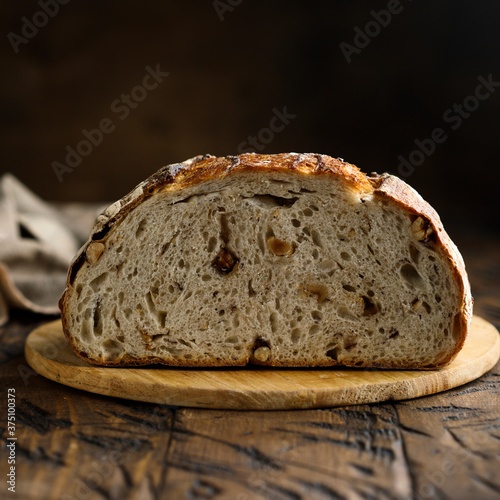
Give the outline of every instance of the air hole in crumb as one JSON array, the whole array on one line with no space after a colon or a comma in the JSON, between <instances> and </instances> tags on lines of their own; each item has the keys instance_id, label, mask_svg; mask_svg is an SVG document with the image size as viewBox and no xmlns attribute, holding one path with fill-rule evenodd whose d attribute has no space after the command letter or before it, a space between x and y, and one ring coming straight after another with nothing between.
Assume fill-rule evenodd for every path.
<instances>
[{"instance_id":1,"label":"air hole in crumb","mask_svg":"<svg viewBox=\"0 0 500 500\"><path fill-rule=\"evenodd\" d=\"M146 230L146 227L147 223L146 219L142 219L139 224L135 234L135 238L138 239L143 237Z\"/></svg>"},{"instance_id":2,"label":"air hole in crumb","mask_svg":"<svg viewBox=\"0 0 500 500\"><path fill-rule=\"evenodd\" d=\"M288 208L292 207L299 198L297 197L289 198L285 198L273 195L267 194L263 194L261 195L253 195L252 197L246 198L249 202L259 206L262 208L274 208L279 207Z\"/></svg>"},{"instance_id":3,"label":"air hole in crumb","mask_svg":"<svg viewBox=\"0 0 500 500\"><path fill-rule=\"evenodd\" d=\"M278 318L277 314L273 312L273 313L270 314L270 323L272 332L275 333L278 329Z\"/></svg>"},{"instance_id":4,"label":"air hole in crumb","mask_svg":"<svg viewBox=\"0 0 500 500\"><path fill-rule=\"evenodd\" d=\"M293 226L297 228L300 227L301 224L299 220L295 219L292 219L291 222Z\"/></svg>"},{"instance_id":5,"label":"air hole in crumb","mask_svg":"<svg viewBox=\"0 0 500 500\"><path fill-rule=\"evenodd\" d=\"M311 234L312 234L312 239L314 244L320 248L323 248L323 244L322 243L321 238L318 232L313 230Z\"/></svg>"},{"instance_id":6,"label":"air hole in crumb","mask_svg":"<svg viewBox=\"0 0 500 500\"><path fill-rule=\"evenodd\" d=\"M166 320L167 313L163 311L159 311L161 312L158 312L158 318L161 328L165 328Z\"/></svg>"},{"instance_id":7,"label":"air hole in crumb","mask_svg":"<svg viewBox=\"0 0 500 500\"><path fill-rule=\"evenodd\" d=\"M362 296L362 297L364 304L363 316L369 317L374 315L378 313L378 308L376 304L368 297L366 296Z\"/></svg>"},{"instance_id":8,"label":"air hole in crumb","mask_svg":"<svg viewBox=\"0 0 500 500\"><path fill-rule=\"evenodd\" d=\"M356 288L350 285L346 284L344 286L343 284L343 289L349 292L355 292L356 290Z\"/></svg>"},{"instance_id":9,"label":"air hole in crumb","mask_svg":"<svg viewBox=\"0 0 500 500\"><path fill-rule=\"evenodd\" d=\"M108 275L108 273L106 272L102 274L93 279L89 284L92 289L94 292L98 291L98 290L102 284L106 279Z\"/></svg>"},{"instance_id":10,"label":"air hole in crumb","mask_svg":"<svg viewBox=\"0 0 500 500\"><path fill-rule=\"evenodd\" d=\"M401 275L408 285L413 288L425 289L425 283L424 281L414 266L410 264L405 264L400 268Z\"/></svg>"},{"instance_id":11,"label":"air hole in crumb","mask_svg":"<svg viewBox=\"0 0 500 500\"><path fill-rule=\"evenodd\" d=\"M351 255L346 252L341 252L340 256L341 256L342 259L346 261L350 261L351 259Z\"/></svg>"},{"instance_id":12,"label":"air hole in crumb","mask_svg":"<svg viewBox=\"0 0 500 500\"><path fill-rule=\"evenodd\" d=\"M389 338L392 339L398 336L399 335L399 331L396 331L398 330L392 328L392 329L389 330Z\"/></svg>"},{"instance_id":13,"label":"air hole in crumb","mask_svg":"<svg viewBox=\"0 0 500 500\"><path fill-rule=\"evenodd\" d=\"M336 347L332 349L329 349L326 353L326 355L335 361L338 361L339 347Z\"/></svg>"},{"instance_id":14,"label":"air hole in crumb","mask_svg":"<svg viewBox=\"0 0 500 500\"><path fill-rule=\"evenodd\" d=\"M309 334L312 335L316 334L320 329L319 325L312 325L309 329Z\"/></svg>"},{"instance_id":15,"label":"air hole in crumb","mask_svg":"<svg viewBox=\"0 0 500 500\"><path fill-rule=\"evenodd\" d=\"M374 292L372 290L368 290L367 293L367 294L369 297L373 297L374 296Z\"/></svg>"},{"instance_id":16,"label":"air hole in crumb","mask_svg":"<svg viewBox=\"0 0 500 500\"><path fill-rule=\"evenodd\" d=\"M210 253L214 251L216 247L217 241L218 240L214 237L211 237L208 242L207 251Z\"/></svg>"},{"instance_id":17,"label":"air hole in crumb","mask_svg":"<svg viewBox=\"0 0 500 500\"><path fill-rule=\"evenodd\" d=\"M295 343L296 342L300 340L301 334L301 330L298 328L296 328L292 330L291 335L291 341Z\"/></svg>"},{"instance_id":18,"label":"air hole in crumb","mask_svg":"<svg viewBox=\"0 0 500 500\"><path fill-rule=\"evenodd\" d=\"M357 342L355 341L353 337L347 337L344 341L344 349L347 351L351 350L357 346Z\"/></svg>"},{"instance_id":19,"label":"air hole in crumb","mask_svg":"<svg viewBox=\"0 0 500 500\"><path fill-rule=\"evenodd\" d=\"M94 307L93 316L93 320L94 334L99 337L102 333L103 329L102 318L100 308L100 300L98 299Z\"/></svg>"},{"instance_id":20,"label":"air hole in crumb","mask_svg":"<svg viewBox=\"0 0 500 500\"><path fill-rule=\"evenodd\" d=\"M262 254L266 253L265 252L265 244L263 235L259 232L257 236L257 242Z\"/></svg>"},{"instance_id":21,"label":"air hole in crumb","mask_svg":"<svg viewBox=\"0 0 500 500\"><path fill-rule=\"evenodd\" d=\"M415 247L416 246L410 245L409 250L412 261L416 264L418 264L420 260L420 255L421 255L420 251Z\"/></svg>"},{"instance_id":22,"label":"air hole in crumb","mask_svg":"<svg viewBox=\"0 0 500 500\"><path fill-rule=\"evenodd\" d=\"M349 309L345 307L340 307L338 310L338 314L341 318L353 321L359 321L358 317L352 313L351 313Z\"/></svg>"},{"instance_id":23,"label":"air hole in crumb","mask_svg":"<svg viewBox=\"0 0 500 500\"><path fill-rule=\"evenodd\" d=\"M119 343L115 340L109 339L104 342L103 342L102 346L105 351L105 352L107 359L113 359L117 357L124 352L124 350L120 343Z\"/></svg>"},{"instance_id":24,"label":"air hole in crumb","mask_svg":"<svg viewBox=\"0 0 500 500\"><path fill-rule=\"evenodd\" d=\"M322 320L322 316L323 317L321 312L315 310L311 312L311 317L312 315L313 320L318 322Z\"/></svg>"}]
</instances>

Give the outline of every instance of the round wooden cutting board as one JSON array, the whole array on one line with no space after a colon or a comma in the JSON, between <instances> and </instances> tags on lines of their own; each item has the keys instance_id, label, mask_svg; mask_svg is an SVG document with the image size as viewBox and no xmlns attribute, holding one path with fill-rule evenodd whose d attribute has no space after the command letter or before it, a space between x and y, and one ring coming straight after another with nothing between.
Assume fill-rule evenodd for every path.
<instances>
[{"instance_id":1,"label":"round wooden cutting board","mask_svg":"<svg viewBox=\"0 0 500 500\"><path fill-rule=\"evenodd\" d=\"M64 336L60 321L51 322L33 331L27 339L25 351L28 364L40 374L49 379L74 388L104 395L140 401L171 405L220 409L248 409L257 410L302 409L359 404L408 399L440 392L474 380L492 368L500 357L500 338L495 326L476 316L472 320L471 330L462 350L454 361L444 369L435 371L355 369L338 368L300 369L283 369L256 367L199 369L174 368L156 365L138 368L109 368L93 366L77 357Z\"/></svg>"}]
</instances>

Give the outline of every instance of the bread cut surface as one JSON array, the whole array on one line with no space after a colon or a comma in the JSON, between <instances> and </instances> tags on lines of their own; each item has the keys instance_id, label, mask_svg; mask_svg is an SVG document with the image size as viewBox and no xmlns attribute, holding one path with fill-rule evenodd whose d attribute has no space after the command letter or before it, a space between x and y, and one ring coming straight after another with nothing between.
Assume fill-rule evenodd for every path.
<instances>
[{"instance_id":1,"label":"bread cut surface","mask_svg":"<svg viewBox=\"0 0 500 500\"><path fill-rule=\"evenodd\" d=\"M60 301L65 334L78 354L92 363L106 365L129 365L160 363L175 366L232 366L251 363L274 366L344 366L398 368L436 368L446 365L458 352L465 340L472 312L472 298L462 258L444 230L435 211L420 196L400 179L387 175L367 177L354 166L323 155L289 153L277 155L248 154L221 159L207 155L165 167L103 213L70 269L66 290Z\"/></svg>"}]
</instances>

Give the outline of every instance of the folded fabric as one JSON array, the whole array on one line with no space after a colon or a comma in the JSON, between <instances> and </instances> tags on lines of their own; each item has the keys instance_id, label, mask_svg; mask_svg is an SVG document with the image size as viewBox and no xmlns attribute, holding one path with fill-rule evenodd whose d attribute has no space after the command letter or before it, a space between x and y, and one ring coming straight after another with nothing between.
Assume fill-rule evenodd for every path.
<instances>
[{"instance_id":1,"label":"folded fabric","mask_svg":"<svg viewBox=\"0 0 500 500\"><path fill-rule=\"evenodd\" d=\"M82 242L78 232L60 213L36 196L11 174L4 174L0 180L0 325L6 323L9 317L8 313L11 308L19 308L45 314L59 314L58 301L64 289L68 266Z\"/></svg>"}]
</instances>

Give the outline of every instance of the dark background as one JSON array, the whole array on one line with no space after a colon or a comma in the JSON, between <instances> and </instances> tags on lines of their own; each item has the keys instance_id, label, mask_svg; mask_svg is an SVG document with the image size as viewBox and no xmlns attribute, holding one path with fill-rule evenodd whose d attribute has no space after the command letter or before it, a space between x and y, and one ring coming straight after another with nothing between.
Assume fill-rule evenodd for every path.
<instances>
[{"instance_id":1,"label":"dark background","mask_svg":"<svg viewBox=\"0 0 500 500\"><path fill-rule=\"evenodd\" d=\"M266 2L227 0L199 2L144 2L72 0L68 3L15 52L7 34L23 35L24 15L30 21L42 6L32 1L2 2L0 9L3 37L0 49L3 65L0 83L1 171L11 171L43 198L62 201L111 201L120 197L161 166L203 153L225 155L237 153L240 143L269 125L275 107L297 116L261 150L268 153L288 151L323 153L344 158L366 171L398 173L398 155L408 156L416 147L413 141L428 138L436 127L443 127L449 137L406 178L440 213L444 222L458 232L463 224L498 232L499 138L500 88L454 131L442 118L445 111L474 93L480 75L500 82L500 3L489 1L401 1L402 11L392 16L391 22L347 63L339 45L342 41L354 45L355 27L362 29L373 17L370 11L386 9L389 1L357 2ZM70 173L65 173L59 183L52 166L53 161L65 162L66 146L75 147L84 137L81 130L97 128L102 118L110 118L117 127ZM111 109L112 102L141 83L148 65L170 73L123 121Z\"/></svg>"}]
</instances>

